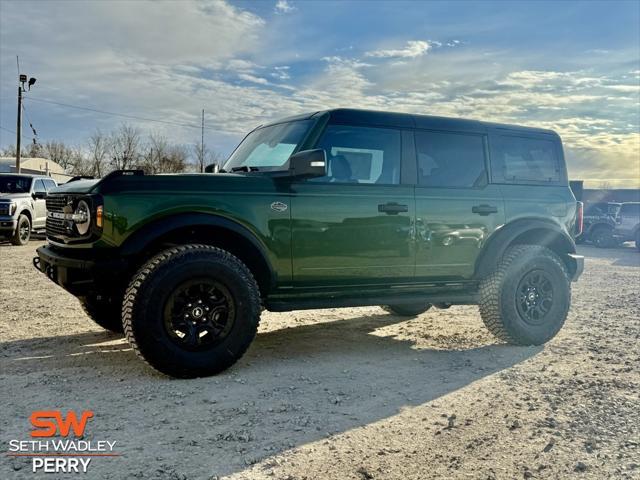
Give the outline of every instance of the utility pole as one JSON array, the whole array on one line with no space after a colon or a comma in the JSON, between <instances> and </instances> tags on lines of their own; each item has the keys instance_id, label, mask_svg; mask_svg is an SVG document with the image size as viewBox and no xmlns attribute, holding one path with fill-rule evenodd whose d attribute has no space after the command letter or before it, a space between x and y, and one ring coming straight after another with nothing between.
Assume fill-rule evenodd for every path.
<instances>
[{"instance_id":1,"label":"utility pole","mask_svg":"<svg viewBox=\"0 0 640 480\"><path fill-rule=\"evenodd\" d=\"M21 139L22 117L22 102L24 89L28 79L28 91L36 82L36 78L32 77L30 78L25 74L20 74L19 58L16 56L19 77L18 94L18 101L16 137L16 170L18 174L21 173Z\"/></svg>"},{"instance_id":2,"label":"utility pole","mask_svg":"<svg viewBox=\"0 0 640 480\"><path fill-rule=\"evenodd\" d=\"M22 115L21 116L22 108L22 87L19 82L18 91L18 100L17 123L17 127L16 131L17 135L16 142L16 170L19 175L21 172L21 137ZM18 80L22 80L22 75L20 75ZM25 79L26 81L26 74Z\"/></svg>"},{"instance_id":3,"label":"utility pole","mask_svg":"<svg viewBox=\"0 0 640 480\"><path fill-rule=\"evenodd\" d=\"M201 156L200 169L200 173L204 173L205 164L204 151L204 113L205 113L204 109L202 109L202 113L201 132Z\"/></svg>"}]
</instances>

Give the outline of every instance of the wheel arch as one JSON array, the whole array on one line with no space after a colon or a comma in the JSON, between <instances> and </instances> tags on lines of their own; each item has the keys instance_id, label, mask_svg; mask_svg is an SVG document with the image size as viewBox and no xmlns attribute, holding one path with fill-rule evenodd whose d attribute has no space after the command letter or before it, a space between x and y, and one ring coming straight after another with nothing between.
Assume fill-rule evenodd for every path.
<instances>
[{"instance_id":1,"label":"wheel arch","mask_svg":"<svg viewBox=\"0 0 640 480\"><path fill-rule=\"evenodd\" d=\"M250 270L258 283L262 296L266 295L276 283L276 275L268 257L267 249L249 229L234 221L218 215L197 213L177 214L157 219L142 227L125 240L121 248L121 255L127 258L133 259L132 267L137 269L149 258L164 249L176 245L192 243L201 243L216 246L228 251L240 259Z\"/></svg>"},{"instance_id":2,"label":"wheel arch","mask_svg":"<svg viewBox=\"0 0 640 480\"><path fill-rule=\"evenodd\" d=\"M479 279L487 276L495 269L509 247L521 244L529 244L545 246L557 254L565 264L571 277L577 268L570 255L576 253L575 243L571 236L557 224L551 221L542 219L520 219L502 227L489 238L476 263L475 277Z\"/></svg>"}]
</instances>

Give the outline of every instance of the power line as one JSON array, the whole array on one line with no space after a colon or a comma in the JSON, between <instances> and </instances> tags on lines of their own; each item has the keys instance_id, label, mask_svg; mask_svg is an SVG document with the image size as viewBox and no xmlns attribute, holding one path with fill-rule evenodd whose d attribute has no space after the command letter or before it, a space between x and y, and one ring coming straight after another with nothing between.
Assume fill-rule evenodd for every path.
<instances>
[{"instance_id":1,"label":"power line","mask_svg":"<svg viewBox=\"0 0 640 480\"><path fill-rule=\"evenodd\" d=\"M3 130L4 130L15 135L16 133L15 131L11 130L0 125L0 129Z\"/></svg>"},{"instance_id":2,"label":"power line","mask_svg":"<svg viewBox=\"0 0 640 480\"><path fill-rule=\"evenodd\" d=\"M30 96L28 98L34 101L52 104L65 107L97 113L142 121L153 122L176 126L191 128L201 129L201 125L183 123L157 119L152 118L114 112L106 111L94 108L75 105L39 98L35 98ZM206 128L208 130L215 131L214 129Z\"/></svg>"}]
</instances>

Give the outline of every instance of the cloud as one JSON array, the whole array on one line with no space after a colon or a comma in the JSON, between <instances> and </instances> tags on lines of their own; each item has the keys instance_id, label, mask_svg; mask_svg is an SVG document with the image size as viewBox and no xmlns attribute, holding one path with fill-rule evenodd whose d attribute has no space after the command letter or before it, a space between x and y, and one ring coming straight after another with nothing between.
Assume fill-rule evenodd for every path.
<instances>
[{"instance_id":1,"label":"cloud","mask_svg":"<svg viewBox=\"0 0 640 480\"><path fill-rule=\"evenodd\" d=\"M250 82L264 85L268 85L270 83L266 79L249 74L243 73L242 73L238 75L238 78Z\"/></svg>"},{"instance_id":2,"label":"cloud","mask_svg":"<svg viewBox=\"0 0 640 480\"><path fill-rule=\"evenodd\" d=\"M274 9L277 14L285 14L295 10L295 7L286 0L278 0L275 5Z\"/></svg>"},{"instance_id":3,"label":"cloud","mask_svg":"<svg viewBox=\"0 0 640 480\"><path fill-rule=\"evenodd\" d=\"M401 49L386 49L370 51L365 53L365 56L377 58L416 58L425 55L431 47L430 42L419 40L411 40L413 41L408 41L405 47Z\"/></svg>"}]
</instances>

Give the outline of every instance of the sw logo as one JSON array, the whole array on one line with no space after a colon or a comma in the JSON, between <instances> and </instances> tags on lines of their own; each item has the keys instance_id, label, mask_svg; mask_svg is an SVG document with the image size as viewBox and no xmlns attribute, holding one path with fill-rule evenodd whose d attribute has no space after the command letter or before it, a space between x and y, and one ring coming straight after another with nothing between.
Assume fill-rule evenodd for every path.
<instances>
[{"instance_id":1,"label":"sw logo","mask_svg":"<svg viewBox=\"0 0 640 480\"><path fill-rule=\"evenodd\" d=\"M75 437L83 437L87 422L95 414L91 411L83 411L79 419L74 411L68 411L65 419L61 411L34 411L30 417L30 422L35 429L31 433L31 437L53 437L57 433L63 437L67 437L72 429Z\"/></svg>"}]
</instances>

